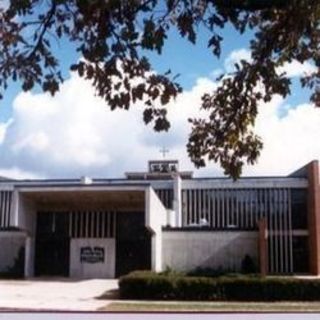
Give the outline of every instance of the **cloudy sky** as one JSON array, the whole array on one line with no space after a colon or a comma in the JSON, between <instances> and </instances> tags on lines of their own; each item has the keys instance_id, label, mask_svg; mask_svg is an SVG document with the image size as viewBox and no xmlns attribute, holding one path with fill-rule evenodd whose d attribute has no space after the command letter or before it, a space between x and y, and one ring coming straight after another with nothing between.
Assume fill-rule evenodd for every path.
<instances>
[{"instance_id":1,"label":"cloudy sky","mask_svg":"<svg viewBox=\"0 0 320 320\"><path fill-rule=\"evenodd\" d=\"M96 96L90 84L67 70L68 62L77 57L65 46L61 46L59 55L64 56L63 66L66 79L59 92L54 98L38 91L26 93L22 92L17 84L12 84L7 92L4 100L0 102L0 175L15 178L56 178L79 177L85 175L96 177L123 177L124 171L146 170L147 160L163 158L159 151L163 146L170 150L167 158L180 160L180 168L187 170L194 170L196 176L221 176L223 172L217 164L211 163L204 169L196 170L188 159L185 147L190 129L187 119L200 114L199 108L202 94L213 90L216 86L215 78L219 73L232 70L234 63L240 59L250 59L250 53L247 48L249 35L235 38L233 31L225 30L224 50L221 60L215 59L205 47L205 34L201 34L196 48L175 36L171 36L162 56L151 56L156 71L162 72L170 67L174 72L182 74L179 79L185 91L168 107L171 130L167 133L155 133L150 126L144 126L142 119L142 106L132 106L130 111L110 111L106 103ZM320 157L320 111L309 104L307 92L301 90L297 84L297 77L313 70L311 65L294 62L278 71L286 71L294 82L293 93L286 101L276 95L270 103L261 105L257 123L255 130L264 140L264 148L258 164L244 168L244 175L286 175L308 162Z\"/></svg>"}]
</instances>

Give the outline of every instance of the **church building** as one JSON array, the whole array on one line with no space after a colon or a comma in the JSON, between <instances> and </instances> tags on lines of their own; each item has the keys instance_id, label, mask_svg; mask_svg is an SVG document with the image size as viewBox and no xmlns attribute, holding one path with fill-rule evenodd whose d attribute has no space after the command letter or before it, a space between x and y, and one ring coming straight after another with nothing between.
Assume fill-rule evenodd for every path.
<instances>
[{"instance_id":1,"label":"church building","mask_svg":"<svg viewBox=\"0 0 320 320\"><path fill-rule=\"evenodd\" d=\"M264 274L305 274L320 275L320 194L318 161L313 161L288 176L274 177L243 177L236 181L228 178L195 178L192 172L180 170L178 161L174 160L149 161L146 172L127 172L123 179L93 179L86 177L79 179L37 180L13 180L0 177L0 275L20 270L23 277L58 276L77 278L115 278L134 270L148 270L161 271L168 268L179 271L190 271L200 268L238 272L243 271L245 262L249 259L256 272Z\"/></svg>"}]
</instances>

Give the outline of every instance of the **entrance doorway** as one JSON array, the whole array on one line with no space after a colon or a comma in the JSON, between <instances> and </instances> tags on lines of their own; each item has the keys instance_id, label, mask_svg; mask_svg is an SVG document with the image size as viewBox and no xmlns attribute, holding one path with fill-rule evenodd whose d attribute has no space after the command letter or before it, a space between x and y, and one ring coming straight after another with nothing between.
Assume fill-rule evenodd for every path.
<instances>
[{"instance_id":1,"label":"entrance doorway","mask_svg":"<svg viewBox=\"0 0 320 320\"><path fill-rule=\"evenodd\" d=\"M70 250L69 227L69 214L62 212L38 212L37 215L36 240L35 251L35 276L60 276L69 277L69 262Z\"/></svg>"},{"instance_id":2,"label":"entrance doorway","mask_svg":"<svg viewBox=\"0 0 320 320\"><path fill-rule=\"evenodd\" d=\"M144 212L121 212L123 213L118 213L116 223L116 277L123 275L135 270L151 270L151 235L145 226L144 216Z\"/></svg>"}]
</instances>

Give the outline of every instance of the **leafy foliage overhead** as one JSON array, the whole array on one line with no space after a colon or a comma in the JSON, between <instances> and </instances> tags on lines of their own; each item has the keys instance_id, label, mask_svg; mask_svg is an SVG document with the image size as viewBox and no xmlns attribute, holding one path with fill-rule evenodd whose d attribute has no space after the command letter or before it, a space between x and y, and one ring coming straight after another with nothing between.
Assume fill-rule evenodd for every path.
<instances>
[{"instance_id":1,"label":"leafy foliage overhead","mask_svg":"<svg viewBox=\"0 0 320 320\"><path fill-rule=\"evenodd\" d=\"M129 109L132 104L141 101L144 105L143 118L146 124L153 123L155 131L168 130L170 126L167 116L166 105L182 91L170 70L164 74L156 74L145 55L146 49L161 54L170 29L177 29L181 36L192 43L197 43L197 34L202 27L209 29L208 48L218 58L221 52L222 30L228 22L241 34L250 29L253 34L250 46L252 57L251 61L240 61L232 74L222 76L217 89L204 95L201 107L209 113L204 119L190 119L192 128L187 145L189 156L196 166L203 166L210 160L220 163L226 173L235 178L239 177L244 163L255 163L263 146L260 138L254 134L253 129L257 113L257 106L260 101L269 102L275 93L285 97L290 93L290 79L284 74L279 73L278 68L288 62L296 60L302 63L308 61L316 67L316 71L301 78L302 86L310 88L312 93L310 99L316 106L320 106L320 49L320 2L315 0L106 0L12 0L7 8L0 6L0 94L4 92L11 80L20 81L24 90L30 90L36 85L53 95L57 92L63 79L59 62L52 49L53 42L61 39L72 42L83 59L74 62L69 68L84 78L92 81L98 95L105 99L112 109L120 108Z\"/></svg>"}]
</instances>

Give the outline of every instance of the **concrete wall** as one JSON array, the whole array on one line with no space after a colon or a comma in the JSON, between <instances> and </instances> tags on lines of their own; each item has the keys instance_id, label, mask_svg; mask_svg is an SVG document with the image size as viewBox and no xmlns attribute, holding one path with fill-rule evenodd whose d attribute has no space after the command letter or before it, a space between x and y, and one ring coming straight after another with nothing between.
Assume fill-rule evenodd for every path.
<instances>
[{"instance_id":1,"label":"concrete wall","mask_svg":"<svg viewBox=\"0 0 320 320\"><path fill-rule=\"evenodd\" d=\"M70 244L70 278L115 278L115 239L107 238L108 239L92 238L88 239L82 238L75 239L71 239ZM104 262L87 262L81 261L81 248L85 248L83 247L88 247L92 248L97 247L104 249Z\"/></svg>"},{"instance_id":2,"label":"concrete wall","mask_svg":"<svg viewBox=\"0 0 320 320\"><path fill-rule=\"evenodd\" d=\"M169 267L178 271L189 271L199 267L209 267L215 269L221 268L234 271L240 271L242 261L245 255L250 255L254 260L257 266L258 260L258 232L254 231L163 231L163 238L162 253L163 251L162 263L163 269Z\"/></svg>"},{"instance_id":3,"label":"concrete wall","mask_svg":"<svg viewBox=\"0 0 320 320\"><path fill-rule=\"evenodd\" d=\"M0 233L0 272L4 272L8 271L8 269L13 267L15 261L18 257L20 249L25 247L25 242L26 236L24 232L14 232L4 231Z\"/></svg>"},{"instance_id":4,"label":"concrete wall","mask_svg":"<svg viewBox=\"0 0 320 320\"><path fill-rule=\"evenodd\" d=\"M166 225L167 212L161 201L159 199L157 195L151 187L146 190L146 198L145 202L146 206L145 213L146 225L153 233L151 247L152 245L151 254L151 269L158 272L162 270L162 226Z\"/></svg>"}]
</instances>

